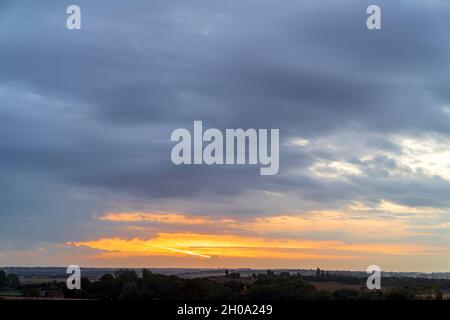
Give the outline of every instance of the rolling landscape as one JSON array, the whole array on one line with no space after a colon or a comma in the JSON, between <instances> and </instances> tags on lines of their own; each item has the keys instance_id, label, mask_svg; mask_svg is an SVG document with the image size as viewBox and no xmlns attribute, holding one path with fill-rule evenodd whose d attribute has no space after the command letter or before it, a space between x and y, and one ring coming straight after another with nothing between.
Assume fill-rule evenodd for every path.
<instances>
[{"instance_id":1,"label":"rolling landscape","mask_svg":"<svg viewBox=\"0 0 450 320\"><path fill-rule=\"evenodd\" d=\"M12 285L6 281L0 281L0 299L9 300L53 300L76 299L101 300L180 300L184 299L205 300L249 300L410 300L450 300L450 273L383 272L382 277L383 289L372 292L366 288L366 280L367 276L366 272L308 269L259 270L255 269L191 269L173 268L161 269L82 268L82 289L73 291L68 290L66 283L67 277L66 268L56 267L6 267L1 269L8 275L13 275L18 278Z\"/></svg>"}]
</instances>

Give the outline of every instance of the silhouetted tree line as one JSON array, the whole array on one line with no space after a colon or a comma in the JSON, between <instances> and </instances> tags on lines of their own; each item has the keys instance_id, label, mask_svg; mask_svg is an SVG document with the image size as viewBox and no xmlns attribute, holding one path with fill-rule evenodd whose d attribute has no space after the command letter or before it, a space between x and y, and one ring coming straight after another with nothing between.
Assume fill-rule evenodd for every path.
<instances>
[{"instance_id":1,"label":"silhouetted tree line","mask_svg":"<svg viewBox=\"0 0 450 320\"><path fill-rule=\"evenodd\" d=\"M249 278L243 277L238 273L226 271L222 280L211 278L182 279L176 276L167 276L153 273L149 270L142 270L142 275L138 276L135 271L122 269L112 274L103 275L98 281L92 281L87 278L81 278L81 290L68 290L65 282L58 282L54 281L42 284L21 285L18 277L14 274L8 274L0 270L0 290L21 290L24 296L33 297L40 296L108 300L258 300L403 300L426 299L443 299L443 292L450 292L450 281L437 279L389 277L382 277L382 285L385 289L378 291L370 291L365 288L365 279L348 275L333 274L319 269L314 276L293 275L286 272L276 274L270 270L263 274L252 274ZM333 291L317 290L309 281L332 281L341 283L360 284L361 289L341 289Z\"/></svg>"},{"instance_id":2,"label":"silhouetted tree line","mask_svg":"<svg viewBox=\"0 0 450 320\"><path fill-rule=\"evenodd\" d=\"M7 274L2 270L0 270L0 290L9 289L17 289L20 285L20 281L17 275L11 273Z\"/></svg>"},{"instance_id":3,"label":"silhouetted tree line","mask_svg":"<svg viewBox=\"0 0 450 320\"><path fill-rule=\"evenodd\" d=\"M334 273L317 268L315 274L316 275L306 276L302 276L303 279L310 281L320 281L324 282L329 281L333 281L348 284L354 284L365 285L366 278L361 277L357 277L353 275L350 274Z\"/></svg>"},{"instance_id":4,"label":"silhouetted tree line","mask_svg":"<svg viewBox=\"0 0 450 320\"><path fill-rule=\"evenodd\" d=\"M250 279L254 281L240 281L244 278L237 274L226 273L225 281L221 282L206 278L184 279L174 276L167 276L159 274L155 274L148 270L143 270L141 278L132 270L120 270L114 273L102 276L98 281L91 281L85 278L82 279L82 290L68 290L64 285L62 289L66 298L98 299L105 300L219 300L388 300L412 300L425 297L421 296L422 288L431 289L434 294L429 298L438 299L442 286L416 287L412 285L398 286L392 289L377 291L369 291L362 286L361 289L342 289L331 292L317 289L300 275L291 275L287 272L276 274L270 270L265 274L253 274ZM420 281L409 278L415 283ZM450 281L446 281L445 285L450 285Z\"/></svg>"},{"instance_id":5,"label":"silhouetted tree line","mask_svg":"<svg viewBox=\"0 0 450 320\"><path fill-rule=\"evenodd\" d=\"M167 276L159 274L155 274L148 270L142 270L142 276L139 278L135 271L129 270L119 270L113 274L104 275L97 281L92 282L85 278L81 279L81 290L73 290L63 289L64 296L68 298L96 299L113 300L173 300L192 299L196 300L217 299L239 299L243 287L239 283L231 281L220 284L208 279L203 278L189 279L183 279L176 276Z\"/></svg>"},{"instance_id":6,"label":"silhouetted tree line","mask_svg":"<svg viewBox=\"0 0 450 320\"><path fill-rule=\"evenodd\" d=\"M450 292L450 281L445 279L433 279L417 277L418 278L396 276L396 277L389 276L391 277L382 276L382 286L386 288L392 288L386 291L382 298L393 299L414 299L418 297L422 298L442 300L443 296L442 292ZM331 281L346 284L360 285L362 287L366 286L366 277L358 277L350 274L334 273L318 269L317 269L314 276L302 276L303 280L323 282ZM343 288L343 292L338 292L337 295L345 294L351 298L354 298L354 291L353 295L346 291L348 290Z\"/></svg>"}]
</instances>

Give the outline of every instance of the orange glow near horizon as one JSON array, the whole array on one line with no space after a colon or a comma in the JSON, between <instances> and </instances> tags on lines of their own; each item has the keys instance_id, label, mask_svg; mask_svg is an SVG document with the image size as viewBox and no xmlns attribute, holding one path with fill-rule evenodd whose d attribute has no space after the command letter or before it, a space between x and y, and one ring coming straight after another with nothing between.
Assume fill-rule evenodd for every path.
<instances>
[{"instance_id":1,"label":"orange glow near horizon","mask_svg":"<svg viewBox=\"0 0 450 320\"><path fill-rule=\"evenodd\" d=\"M411 242L411 238L430 235L434 229L448 228L442 222L434 224L427 223L426 217L438 217L443 213L436 209L403 206L383 200L375 204L352 202L339 210L320 210L298 213L257 216L217 216L195 215L173 211L137 212L109 212L93 218L113 225L108 236L98 237L88 241L82 240L65 243L72 248L77 248L96 263L125 263L136 264L151 258L149 263L182 266L198 266L241 265L239 266L266 265L290 266L314 261L331 265L358 265L364 261L411 261L415 264L422 259L424 264L431 259L435 260L448 255L448 248L434 244Z\"/></svg>"},{"instance_id":2,"label":"orange glow near horizon","mask_svg":"<svg viewBox=\"0 0 450 320\"><path fill-rule=\"evenodd\" d=\"M155 223L161 225L179 225L179 231L184 226L198 227L200 233L208 233L208 226L218 226L229 231L249 232L259 235L267 235L273 233L327 232L343 232L358 239L366 239L370 237L377 237L383 239L389 238L394 239L411 236L426 235L426 233L411 229L411 221L415 219L421 219L416 216L420 209L399 206L383 201L377 208L367 208L359 206L358 209L365 211L370 210L380 210L391 213L390 218L369 215L365 212L358 214L354 212L338 211L313 211L300 214L288 214L261 216L243 219L236 217L227 217L195 216L181 213L121 212L117 213L109 212L98 218L103 221L122 223L127 223L129 228L138 228L142 230L146 229L138 224L141 222ZM411 216L404 216L398 213L409 212L415 214ZM429 215L434 214L427 209L422 210Z\"/></svg>"},{"instance_id":3,"label":"orange glow near horizon","mask_svg":"<svg viewBox=\"0 0 450 320\"><path fill-rule=\"evenodd\" d=\"M425 248L416 245L404 244L392 244L358 243L350 244L339 241L326 241L265 239L261 238L231 235L221 235L186 233L161 233L150 239L140 239L104 238L93 241L66 243L69 245L100 250L102 255L135 256L196 256L200 258L221 257L299 259L353 259L355 253L363 254L367 253L378 254L415 254L425 252Z\"/></svg>"}]
</instances>

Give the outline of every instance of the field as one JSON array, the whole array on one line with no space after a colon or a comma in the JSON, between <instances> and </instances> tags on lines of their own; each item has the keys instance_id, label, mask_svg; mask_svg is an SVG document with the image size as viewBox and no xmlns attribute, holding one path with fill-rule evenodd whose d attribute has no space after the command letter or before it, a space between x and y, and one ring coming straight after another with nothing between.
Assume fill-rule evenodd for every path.
<instances>
[{"instance_id":1,"label":"field","mask_svg":"<svg viewBox=\"0 0 450 320\"><path fill-rule=\"evenodd\" d=\"M64 282L68 279L66 278L59 277L39 276L19 276L19 277L21 284L26 285L34 285L51 282L55 281L58 282Z\"/></svg>"},{"instance_id":2,"label":"field","mask_svg":"<svg viewBox=\"0 0 450 320\"><path fill-rule=\"evenodd\" d=\"M349 284L332 281L308 281L318 290L324 290L332 292L337 290L346 289L353 289L357 290L361 288L361 285L353 284Z\"/></svg>"},{"instance_id":3,"label":"field","mask_svg":"<svg viewBox=\"0 0 450 320\"><path fill-rule=\"evenodd\" d=\"M17 297L22 295L22 293L21 292L17 290L12 290L14 291L0 291L0 296L3 297Z\"/></svg>"}]
</instances>

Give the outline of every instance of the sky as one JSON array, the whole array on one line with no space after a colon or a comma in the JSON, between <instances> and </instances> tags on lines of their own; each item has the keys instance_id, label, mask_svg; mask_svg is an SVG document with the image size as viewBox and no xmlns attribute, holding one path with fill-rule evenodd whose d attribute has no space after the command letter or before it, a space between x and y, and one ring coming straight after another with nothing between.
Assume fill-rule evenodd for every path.
<instances>
[{"instance_id":1,"label":"sky","mask_svg":"<svg viewBox=\"0 0 450 320\"><path fill-rule=\"evenodd\" d=\"M47 1L1 0L0 5L0 266L187 267L212 268L312 268L362 270L373 264L387 271L450 271L450 2L443 0L345 1L319 0L229 0L115 1L97 0ZM202 120L205 128L280 128L280 169L278 175L260 176L257 166L174 165L171 161L171 132L178 128L192 128L194 120ZM372 31L366 28L367 6L376 3L382 8L382 30ZM82 30L66 29L66 8L73 3L82 7Z\"/></svg>"}]
</instances>

